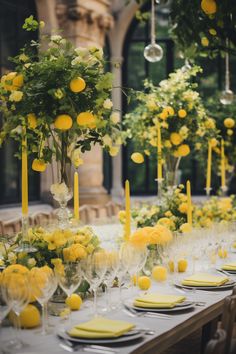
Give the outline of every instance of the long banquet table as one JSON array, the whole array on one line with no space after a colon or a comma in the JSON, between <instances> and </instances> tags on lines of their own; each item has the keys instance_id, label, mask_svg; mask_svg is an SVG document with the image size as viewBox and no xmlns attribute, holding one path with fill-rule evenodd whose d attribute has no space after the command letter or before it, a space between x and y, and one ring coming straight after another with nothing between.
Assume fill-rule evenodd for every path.
<instances>
[{"instance_id":1,"label":"long banquet table","mask_svg":"<svg viewBox=\"0 0 236 354\"><path fill-rule=\"evenodd\" d=\"M203 329L203 344L208 340L214 326L215 322L222 313L224 298L233 292L228 290L226 291L212 291L212 295L209 291L186 292L186 297L190 300L198 302L205 302L204 306L196 306L193 310L179 313L171 313L171 319L163 318L132 317L123 309L113 310L105 315L109 318L130 321L140 328L148 328L154 330L156 334L150 335L144 335L142 339L126 344L112 346L120 353L125 354L131 353L136 354L157 354L161 353L182 339L188 336L198 329ZM44 336L38 333L40 329L27 330L23 330L23 339L32 346L28 350L24 350L20 353L44 354L42 353L61 354L66 352L60 345L60 341L56 334L60 327L64 325L59 317L50 316L50 321L54 326L54 333ZM91 306L86 306L86 300L80 311L72 312L71 325L91 319ZM1 337L5 340L12 336L12 331L7 327L3 327ZM179 293L168 285L164 285L161 291L164 293ZM131 293L131 289L126 291L125 297L132 297ZM118 292L115 292L114 296L118 296ZM76 352L83 352L82 348ZM151 289L155 292L155 286ZM117 300L113 297L113 302ZM100 300L104 300L101 296Z\"/></svg>"}]
</instances>

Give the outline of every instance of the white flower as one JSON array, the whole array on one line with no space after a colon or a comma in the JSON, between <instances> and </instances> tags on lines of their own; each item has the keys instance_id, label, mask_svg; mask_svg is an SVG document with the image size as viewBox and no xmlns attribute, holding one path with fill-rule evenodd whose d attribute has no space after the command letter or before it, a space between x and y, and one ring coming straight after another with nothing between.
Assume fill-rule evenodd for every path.
<instances>
[{"instance_id":1,"label":"white flower","mask_svg":"<svg viewBox=\"0 0 236 354\"><path fill-rule=\"evenodd\" d=\"M80 63L81 61L81 57L78 56L76 57L71 61L71 65L74 66Z\"/></svg>"},{"instance_id":2,"label":"white flower","mask_svg":"<svg viewBox=\"0 0 236 354\"><path fill-rule=\"evenodd\" d=\"M103 50L100 46L99 48L97 47L89 47L90 54L91 52L97 59L102 60L103 58Z\"/></svg>"},{"instance_id":3,"label":"white flower","mask_svg":"<svg viewBox=\"0 0 236 354\"><path fill-rule=\"evenodd\" d=\"M52 42L58 42L62 40L62 37L59 35L52 35L50 39L51 39Z\"/></svg>"},{"instance_id":4,"label":"white flower","mask_svg":"<svg viewBox=\"0 0 236 354\"><path fill-rule=\"evenodd\" d=\"M187 126L182 126L179 131L179 133L183 139L186 139L188 137L188 133L189 129L188 130Z\"/></svg>"},{"instance_id":5,"label":"white flower","mask_svg":"<svg viewBox=\"0 0 236 354\"><path fill-rule=\"evenodd\" d=\"M52 184L50 190L53 195L57 197L63 195L67 195L69 193L69 189L68 188L64 182L60 183Z\"/></svg>"},{"instance_id":6,"label":"white flower","mask_svg":"<svg viewBox=\"0 0 236 354\"><path fill-rule=\"evenodd\" d=\"M107 146L111 146L112 144L112 139L111 138L107 133L102 139L104 145Z\"/></svg>"},{"instance_id":7,"label":"white flower","mask_svg":"<svg viewBox=\"0 0 236 354\"><path fill-rule=\"evenodd\" d=\"M29 68L31 65L31 63L28 63L24 64L25 69L26 68Z\"/></svg>"},{"instance_id":8,"label":"white flower","mask_svg":"<svg viewBox=\"0 0 236 354\"><path fill-rule=\"evenodd\" d=\"M114 112L112 113L110 118L113 123L116 124L119 122L120 122L120 113L116 111L117 112Z\"/></svg>"},{"instance_id":9,"label":"white flower","mask_svg":"<svg viewBox=\"0 0 236 354\"><path fill-rule=\"evenodd\" d=\"M18 126L14 129L10 132L16 134L21 135L22 133L22 126L18 125L20 126Z\"/></svg>"},{"instance_id":10,"label":"white flower","mask_svg":"<svg viewBox=\"0 0 236 354\"><path fill-rule=\"evenodd\" d=\"M27 265L30 267L34 267L36 265L36 261L35 258L29 258L27 262Z\"/></svg>"},{"instance_id":11,"label":"white flower","mask_svg":"<svg viewBox=\"0 0 236 354\"><path fill-rule=\"evenodd\" d=\"M81 152L80 153L80 149L75 149L72 153L71 160L74 166L77 168L81 165L82 165L84 161L83 160L80 156Z\"/></svg>"},{"instance_id":12,"label":"white flower","mask_svg":"<svg viewBox=\"0 0 236 354\"><path fill-rule=\"evenodd\" d=\"M8 260L10 263L11 264L15 264L17 259L17 257L15 253L14 252L10 252L9 254L8 252Z\"/></svg>"},{"instance_id":13,"label":"white flower","mask_svg":"<svg viewBox=\"0 0 236 354\"><path fill-rule=\"evenodd\" d=\"M84 47L78 47L76 48L75 49L75 53L79 56L83 57L88 55L89 53L89 49Z\"/></svg>"},{"instance_id":14,"label":"white flower","mask_svg":"<svg viewBox=\"0 0 236 354\"><path fill-rule=\"evenodd\" d=\"M113 104L111 100L110 99L106 99L103 104L103 107L106 109L111 109L113 106Z\"/></svg>"}]
</instances>

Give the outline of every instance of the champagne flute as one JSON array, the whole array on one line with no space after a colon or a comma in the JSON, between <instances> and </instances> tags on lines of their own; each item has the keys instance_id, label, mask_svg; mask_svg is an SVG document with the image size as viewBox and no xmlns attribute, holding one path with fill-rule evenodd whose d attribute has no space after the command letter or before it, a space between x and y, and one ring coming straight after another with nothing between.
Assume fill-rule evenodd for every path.
<instances>
[{"instance_id":1,"label":"champagne flute","mask_svg":"<svg viewBox=\"0 0 236 354\"><path fill-rule=\"evenodd\" d=\"M113 282L117 274L119 266L119 254L117 250L111 250L106 252L107 262L107 270L104 277L104 282L106 286L105 289L106 298L107 306L105 310L111 310L111 296L110 291L113 284Z\"/></svg>"},{"instance_id":2,"label":"champagne flute","mask_svg":"<svg viewBox=\"0 0 236 354\"><path fill-rule=\"evenodd\" d=\"M57 288L58 283L57 278L53 270L46 266L47 267L38 268L36 267L32 269L30 273L30 277L31 293L36 299L42 307L42 330L41 334L44 335L48 334L48 302L52 295L53 295Z\"/></svg>"},{"instance_id":3,"label":"champagne flute","mask_svg":"<svg viewBox=\"0 0 236 354\"><path fill-rule=\"evenodd\" d=\"M90 285L91 289L93 290L94 298L94 316L95 318L98 314L97 307L97 289L104 279L107 269L107 261L106 252L103 250L100 249L96 250L84 260L81 262L82 266L83 275Z\"/></svg>"}]
</instances>

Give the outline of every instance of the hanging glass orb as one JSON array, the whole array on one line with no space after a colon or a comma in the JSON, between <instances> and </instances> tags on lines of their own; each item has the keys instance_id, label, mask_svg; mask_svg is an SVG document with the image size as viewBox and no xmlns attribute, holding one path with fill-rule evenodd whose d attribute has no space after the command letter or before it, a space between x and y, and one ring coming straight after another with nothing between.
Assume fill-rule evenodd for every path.
<instances>
[{"instance_id":1,"label":"hanging glass orb","mask_svg":"<svg viewBox=\"0 0 236 354\"><path fill-rule=\"evenodd\" d=\"M234 97L234 93L230 90L224 90L226 91L222 91L220 98L220 102L224 105L228 105L233 103Z\"/></svg>"},{"instance_id":2,"label":"hanging glass orb","mask_svg":"<svg viewBox=\"0 0 236 354\"><path fill-rule=\"evenodd\" d=\"M147 61L152 62L152 63L157 62L161 60L163 56L163 51L162 47L155 43L153 44L149 44L149 45L145 47L144 52L144 56Z\"/></svg>"},{"instance_id":3,"label":"hanging glass orb","mask_svg":"<svg viewBox=\"0 0 236 354\"><path fill-rule=\"evenodd\" d=\"M185 63L183 67L181 68L182 72L189 72L187 71L191 70L192 67L191 66L188 60L185 60Z\"/></svg>"}]
</instances>

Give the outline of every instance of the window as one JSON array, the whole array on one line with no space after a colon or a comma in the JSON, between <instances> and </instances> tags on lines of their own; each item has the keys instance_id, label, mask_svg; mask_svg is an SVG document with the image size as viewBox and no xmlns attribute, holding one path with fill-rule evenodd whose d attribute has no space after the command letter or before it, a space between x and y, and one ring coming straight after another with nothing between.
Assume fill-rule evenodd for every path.
<instances>
[{"instance_id":1,"label":"window","mask_svg":"<svg viewBox=\"0 0 236 354\"><path fill-rule=\"evenodd\" d=\"M30 0L0 0L0 67L1 75L7 71L11 71L14 67L8 59L9 57L17 55L18 51L29 40L38 38L38 33L25 32L22 28L24 19L32 14L36 17L36 9L34 1ZM16 143L8 140L0 150L0 162L1 166L0 183L0 204L15 203L20 202L21 198L21 163L14 155L17 148ZM39 174L35 173L29 168L29 201L38 200L40 196L40 185ZM32 165L29 160L29 167Z\"/></svg>"}]
</instances>

